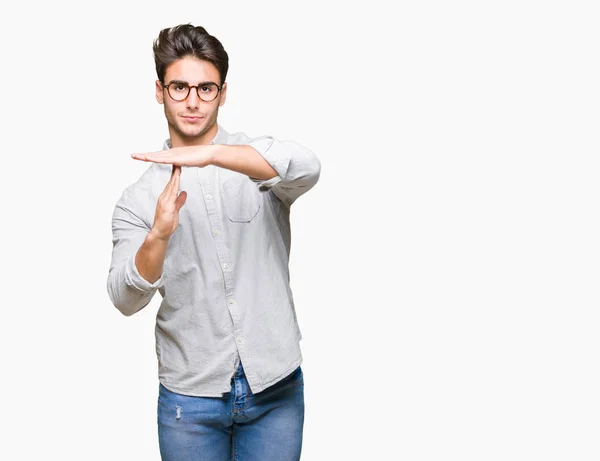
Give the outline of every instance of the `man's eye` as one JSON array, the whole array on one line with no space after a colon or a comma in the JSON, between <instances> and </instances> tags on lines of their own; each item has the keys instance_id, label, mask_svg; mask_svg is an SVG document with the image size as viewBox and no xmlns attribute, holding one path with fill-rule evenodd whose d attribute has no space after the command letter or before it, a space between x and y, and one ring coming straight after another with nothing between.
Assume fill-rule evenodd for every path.
<instances>
[{"instance_id":1,"label":"man's eye","mask_svg":"<svg viewBox=\"0 0 600 461\"><path fill-rule=\"evenodd\" d=\"M201 91L204 92L210 92L212 90L212 86L203 86L202 88L201 86Z\"/></svg>"},{"instance_id":2,"label":"man's eye","mask_svg":"<svg viewBox=\"0 0 600 461\"><path fill-rule=\"evenodd\" d=\"M188 88L187 87L186 85L178 84L174 86L177 91L182 91Z\"/></svg>"}]
</instances>

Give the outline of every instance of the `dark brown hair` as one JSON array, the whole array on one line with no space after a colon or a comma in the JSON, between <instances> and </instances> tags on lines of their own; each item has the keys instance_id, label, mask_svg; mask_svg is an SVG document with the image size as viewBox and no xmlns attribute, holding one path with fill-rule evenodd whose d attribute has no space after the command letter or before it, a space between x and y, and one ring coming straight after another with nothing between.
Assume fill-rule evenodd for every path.
<instances>
[{"instance_id":1,"label":"dark brown hair","mask_svg":"<svg viewBox=\"0 0 600 461\"><path fill-rule=\"evenodd\" d=\"M220 41L215 37L209 34L204 27L190 24L182 24L170 28L166 28L160 31L159 36L153 41L153 48L156 71L159 80L164 84L164 78L168 65L178 60L187 56L192 56L212 63L218 69L221 81L219 84L222 85L225 81L228 69L228 55Z\"/></svg>"}]
</instances>

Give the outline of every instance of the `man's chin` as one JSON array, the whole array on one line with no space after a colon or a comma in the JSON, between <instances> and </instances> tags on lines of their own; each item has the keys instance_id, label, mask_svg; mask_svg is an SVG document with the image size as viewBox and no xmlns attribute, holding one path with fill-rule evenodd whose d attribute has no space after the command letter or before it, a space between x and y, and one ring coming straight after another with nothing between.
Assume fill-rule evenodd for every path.
<instances>
[{"instance_id":1,"label":"man's chin","mask_svg":"<svg viewBox=\"0 0 600 461\"><path fill-rule=\"evenodd\" d=\"M188 127L183 127L185 128L179 130L182 136L188 138L195 138L200 136L205 133L202 127L196 127L192 128Z\"/></svg>"}]
</instances>

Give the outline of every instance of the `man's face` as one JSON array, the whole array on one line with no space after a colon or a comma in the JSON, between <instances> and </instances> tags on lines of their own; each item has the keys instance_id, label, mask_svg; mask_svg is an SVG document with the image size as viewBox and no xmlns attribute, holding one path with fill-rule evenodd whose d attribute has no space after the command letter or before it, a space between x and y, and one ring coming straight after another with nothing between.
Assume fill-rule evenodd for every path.
<instances>
[{"instance_id":1,"label":"man's face","mask_svg":"<svg viewBox=\"0 0 600 461\"><path fill-rule=\"evenodd\" d=\"M191 88L186 99L179 101L174 100L157 79L156 84L156 97L158 102L164 105L165 116L168 122L172 145L189 145L210 142L216 134L218 109L226 102L226 82L214 101L206 102L199 98L196 88ZM220 85L220 78L218 70L212 63L192 57L186 57L170 64L166 70L164 80L165 86L174 82L171 93L175 94L175 90L183 88L182 83L189 86L206 85L210 82ZM204 98L209 99L202 94L208 87L201 86L200 91Z\"/></svg>"}]
</instances>

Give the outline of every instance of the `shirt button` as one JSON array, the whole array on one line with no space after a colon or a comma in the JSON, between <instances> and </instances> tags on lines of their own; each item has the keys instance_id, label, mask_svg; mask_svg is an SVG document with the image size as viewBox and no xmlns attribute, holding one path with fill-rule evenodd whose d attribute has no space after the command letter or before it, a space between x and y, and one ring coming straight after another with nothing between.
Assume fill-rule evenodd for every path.
<instances>
[{"instance_id":1,"label":"shirt button","mask_svg":"<svg viewBox=\"0 0 600 461\"><path fill-rule=\"evenodd\" d=\"M235 301L233 299L229 299L228 303L231 305L232 303L233 305Z\"/></svg>"},{"instance_id":2,"label":"shirt button","mask_svg":"<svg viewBox=\"0 0 600 461\"><path fill-rule=\"evenodd\" d=\"M229 266L226 262L225 264L224 262L223 267L225 270L229 268Z\"/></svg>"},{"instance_id":3,"label":"shirt button","mask_svg":"<svg viewBox=\"0 0 600 461\"><path fill-rule=\"evenodd\" d=\"M238 343L242 342L242 338L241 335L237 335L236 338L237 342L240 342Z\"/></svg>"},{"instance_id":4,"label":"shirt button","mask_svg":"<svg viewBox=\"0 0 600 461\"><path fill-rule=\"evenodd\" d=\"M213 232L214 235L216 236L220 234L220 231L218 229L214 229Z\"/></svg>"},{"instance_id":5,"label":"shirt button","mask_svg":"<svg viewBox=\"0 0 600 461\"><path fill-rule=\"evenodd\" d=\"M206 199L208 199L208 200L212 199L212 195L208 194L206 195Z\"/></svg>"}]
</instances>

